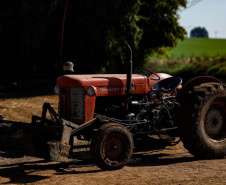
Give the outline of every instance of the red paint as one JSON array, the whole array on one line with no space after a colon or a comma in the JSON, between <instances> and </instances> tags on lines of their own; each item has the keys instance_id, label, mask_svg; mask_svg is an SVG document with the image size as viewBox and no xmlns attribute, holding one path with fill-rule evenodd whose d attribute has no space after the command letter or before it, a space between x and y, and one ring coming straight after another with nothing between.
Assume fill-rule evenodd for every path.
<instances>
[{"instance_id":1,"label":"red paint","mask_svg":"<svg viewBox=\"0 0 226 185\"><path fill-rule=\"evenodd\" d=\"M58 78L57 83L60 89L66 89L66 93L64 95L60 90L60 111L64 118L74 122L74 123L81 124L88 121L92 119L93 117L95 106L96 96L109 96L122 95L126 95L126 74L95 74L93 75L65 75ZM84 108L85 120L70 120L70 101L69 88L72 87L83 87L85 95L84 98ZM132 74L132 94L147 94L150 88L155 85L158 81L151 80L148 78L139 74ZM86 94L86 89L90 86L94 87L95 92L95 96L90 96ZM162 73L157 73L160 77L161 80L172 76ZM156 75L151 75L150 78L156 78Z\"/></svg>"}]
</instances>

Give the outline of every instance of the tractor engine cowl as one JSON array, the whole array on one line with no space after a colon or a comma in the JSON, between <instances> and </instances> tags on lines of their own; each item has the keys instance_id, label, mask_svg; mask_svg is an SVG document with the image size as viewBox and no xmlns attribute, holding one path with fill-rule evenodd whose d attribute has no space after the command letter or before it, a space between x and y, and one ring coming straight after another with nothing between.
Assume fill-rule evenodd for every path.
<instances>
[{"instance_id":1,"label":"tractor engine cowl","mask_svg":"<svg viewBox=\"0 0 226 185\"><path fill-rule=\"evenodd\" d=\"M127 78L126 74L107 74L109 75L101 74L96 74L94 75L65 75L58 78L57 83L59 94L59 110L60 116L77 124L81 124L90 120L93 119L95 106L97 99L102 99L100 100L104 102L108 102L109 97L114 97L117 102L118 97L123 97L127 95ZM154 86L158 81L152 81L145 76L137 74L133 74L132 77L132 89L131 89L133 96L148 94L150 87ZM159 73L161 80L170 77L170 75Z\"/></svg>"}]
</instances>

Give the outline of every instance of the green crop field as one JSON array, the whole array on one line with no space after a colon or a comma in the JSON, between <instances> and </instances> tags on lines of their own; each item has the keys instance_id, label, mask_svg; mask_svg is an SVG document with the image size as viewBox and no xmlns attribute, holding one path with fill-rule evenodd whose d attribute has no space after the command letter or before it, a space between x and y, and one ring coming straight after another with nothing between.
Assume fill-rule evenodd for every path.
<instances>
[{"instance_id":1,"label":"green crop field","mask_svg":"<svg viewBox=\"0 0 226 185\"><path fill-rule=\"evenodd\" d=\"M187 38L187 39L178 43L177 47L170 51L171 55L169 59L163 58L153 57L149 57L145 67L156 72L164 72L170 74L174 76L178 76L182 77L185 82L193 77L200 76L213 76L225 82L226 82L226 39L217 39L195 38Z\"/></svg>"},{"instance_id":2,"label":"green crop field","mask_svg":"<svg viewBox=\"0 0 226 185\"><path fill-rule=\"evenodd\" d=\"M170 51L171 57L172 58L182 58L197 57L220 56L225 56L226 54L226 39L216 39L198 38L189 38L187 39L179 42L176 48Z\"/></svg>"},{"instance_id":3,"label":"green crop field","mask_svg":"<svg viewBox=\"0 0 226 185\"><path fill-rule=\"evenodd\" d=\"M226 56L226 39L218 39L198 38L188 38L183 41L179 41L178 45L174 49L170 50L170 58L174 59L177 58L177 59L182 58L199 57L203 57L222 56ZM156 57L150 57L148 58L149 60L156 59L154 60L159 59Z\"/></svg>"}]
</instances>

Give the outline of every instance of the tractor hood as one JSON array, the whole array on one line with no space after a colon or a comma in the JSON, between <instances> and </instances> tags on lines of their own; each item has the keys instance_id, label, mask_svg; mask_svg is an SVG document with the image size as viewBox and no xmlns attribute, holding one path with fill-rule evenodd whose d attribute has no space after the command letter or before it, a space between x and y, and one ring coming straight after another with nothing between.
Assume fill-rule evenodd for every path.
<instances>
[{"instance_id":1,"label":"tractor hood","mask_svg":"<svg viewBox=\"0 0 226 185\"><path fill-rule=\"evenodd\" d=\"M114 85L121 86L125 86L126 84L126 75L124 74L106 74L108 75L102 74L95 74L93 75L65 75L58 78L57 83L58 86L80 87L93 86L116 86ZM141 75L132 75L132 79L133 83L140 84L148 83L147 82L147 78Z\"/></svg>"},{"instance_id":2,"label":"tractor hood","mask_svg":"<svg viewBox=\"0 0 226 185\"><path fill-rule=\"evenodd\" d=\"M57 85L60 87L84 87L85 89L90 86L95 87L97 92L97 96L107 95L106 94L106 93L109 95L126 94L126 82L127 78L126 74L95 74L91 75L66 75L59 77L57 81ZM133 94L141 94L148 93L150 87L154 86L158 81L149 80L147 77L139 74L133 74L132 77L132 89ZM158 73L159 77L160 76L161 80L169 77L171 76L166 74L160 73Z\"/></svg>"}]
</instances>

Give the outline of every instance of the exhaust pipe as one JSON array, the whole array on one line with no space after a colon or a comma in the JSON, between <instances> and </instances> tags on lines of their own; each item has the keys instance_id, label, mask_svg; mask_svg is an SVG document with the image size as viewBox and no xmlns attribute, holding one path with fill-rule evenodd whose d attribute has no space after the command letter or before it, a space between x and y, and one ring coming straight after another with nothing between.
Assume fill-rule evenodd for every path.
<instances>
[{"instance_id":1,"label":"exhaust pipe","mask_svg":"<svg viewBox=\"0 0 226 185\"><path fill-rule=\"evenodd\" d=\"M132 94L132 50L130 46L128 46L130 45L126 43L129 49L130 49L131 57L130 55L130 60L128 64L127 73L127 82L126 86L127 90L126 89L127 94L130 94L128 95Z\"/></svg>"}]
</instances>

